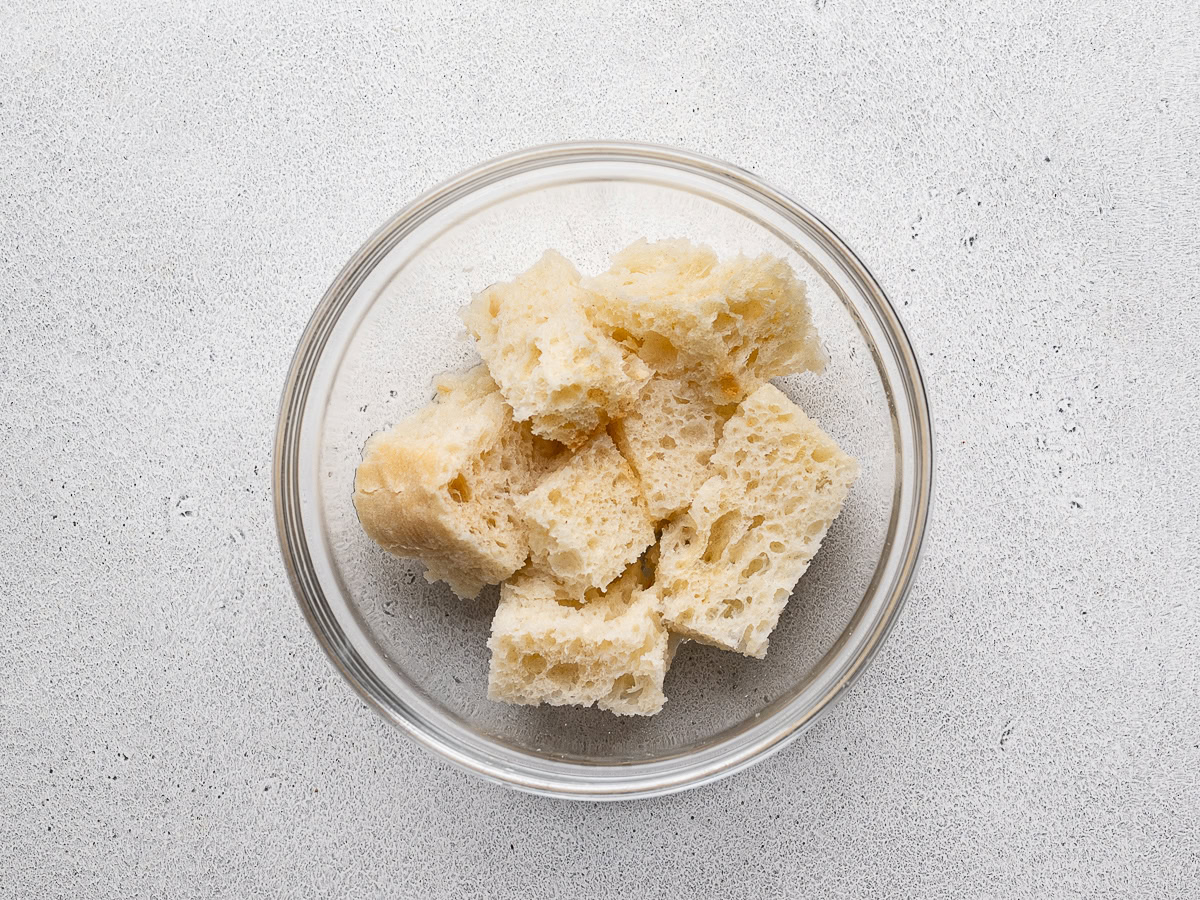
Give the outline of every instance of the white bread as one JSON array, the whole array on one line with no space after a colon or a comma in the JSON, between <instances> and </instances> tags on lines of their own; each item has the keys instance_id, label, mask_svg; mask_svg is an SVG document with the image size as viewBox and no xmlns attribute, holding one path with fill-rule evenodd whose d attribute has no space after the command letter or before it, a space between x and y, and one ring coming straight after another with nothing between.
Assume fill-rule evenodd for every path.
<instances>
[{"instance_id":1,"label":"white bread","mask_svg":"<svg viewBox=\"0 0 1200 900\"><path fill-rule=\"evenodd\" d=\"M779 390L768 383L747 398L724 427L720 443L711 460L712 476L701 486L691 506L665 529L660 542L661 556L656 572L656 586L662 593L664 617L669 630L696 640L759 658L766 654L768 639L794 587L817 550L831 522L836 518L858 470L858 464Z\"/></svg>"},{"instance_id":2,"label":"white bread","mask_svg":"<svg viewBox=\"0 0 1200 900\"><path fill-rule=\"evenodd\" d=\"M525 519L533 560L564 582L584 588L603 588L624 571L656 539L653 525L635 473L606 433L601 432L560 466L542 478L535 488L516 502Z\"/></svg>"},{"instance_id":3,"label":"white bread","mask_svg":"<svg viewBox=\"0 0 1200 900\"><path fill-rule=\"evenodd\" d=\"M721 264L709 248L680 239L650 243L640 240L614 256L608 272L583 280L589 317L607 333L633 350L656 372L671 376L685 375L703 380L716 404L737 402L771 377L807 370L822 371L825 360L807 301L806 288L784 260L766 254L752 259L740 256Z\"/></svg>"},{"instance_id":4,"label":"white bread","mask_svg":"<svg viewBox=\"0 0 1200 900\"><path fill-rule=\"evenodd\" d=\"M620 715L652 715L660 710L666 699L661 688L668 665L668 635L660 620L658 594L642 584L639 565L632 565L604 591L593 589L583 592L563 584L547 574L527 568L502 585L500 603L493 621L490 643L489 698L510 703L595 706Z\"/></svg>"},{"instance_id":5,"label":"white bread","mask_svg":"<svg viewBox=\"0 0 1200 900\"><path fill-rule=\"evenodd\" d=\"M462 317L517 421L530 421L535 434L577 447L612 417L619 416L631 407L650 372L644 363L589 322L582 308L592 302L580 285L580 276L571 263L554 251L547 251L535 265L512 281L495 284L475 296Z\"/></svg>"},{"instance_id":6,"label":"white bread","mask_svg":"<svg viewBox=\"0 0 1200 900\"><path fill-rule=\"evenodd\" d=\"M435 401L393 428L370 437L356 472L354 503L365 533L391 553L423 559L428 581L446 581L459 597L473 598L485 584L497 584L525 564L529 549L522 524L513 504L513 496L527 491L550 464L556 446L532 437L527 425L517 425L483 365L463 375L444 376L437 384Z\"/></svg>"},{"instance_id":7,"label":"white bread","mask_svg":"<svg viewBox=\"0 0 1200 900\"><path fill-rule=\"evenodd\" d=\"M651 516L657 521L666 520L689 505L699 487L708 478L708 463L715 449L723 424L736 406L719 407L696 381L655 376L643 390L637 406L628 414L610 425L609 430L616 444L638 474Z\"/></svg>"}]
</instances>

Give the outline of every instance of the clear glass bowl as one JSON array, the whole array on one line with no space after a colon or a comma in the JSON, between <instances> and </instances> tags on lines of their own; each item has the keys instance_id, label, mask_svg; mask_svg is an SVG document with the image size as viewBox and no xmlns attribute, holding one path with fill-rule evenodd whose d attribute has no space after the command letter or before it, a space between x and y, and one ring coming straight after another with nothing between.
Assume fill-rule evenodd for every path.
<instances>
[{"instance_id":1,"label":"clear glass bowl","mask_svg":"<svg viewBox=\"0 0 1200 900\"><path fill-rule=\"evenodd\" d=\"M863 670L895 623L918 560L931 493L932 441L928 408L915 356L892 308L874 279L842 241L808 210L740 169L700 156L654 146L604 143L547 146L511 154L473 169L421 196L373 235L339 274L314 313L296 351L282 398L274 456L275 509L283 556L302 609L322 646L345 677L383 716L440 756L485 778L537 793L594 799L648 796L705 783L747 766L796 737ZM364 535L351 502L354 471L367 438L429 402L433 376L476 359L456 313L472 293L523 270L547 248L559 249L585 273L605 269L609 254L642 236L653 239L683 236L713 246L720 254L768 252L786 257L808 285L814 316L831 360L826 372L776 382L861 462L862 476L772 635L766 660L755 660L690 643L683 645L668 676L666 709L652 718L622 718L594 709L513 707L487 700L488 635L497 589L470 603L455 599L443 585L426 585L418 563L388 556Z\"/></svg>"}]
</instances>

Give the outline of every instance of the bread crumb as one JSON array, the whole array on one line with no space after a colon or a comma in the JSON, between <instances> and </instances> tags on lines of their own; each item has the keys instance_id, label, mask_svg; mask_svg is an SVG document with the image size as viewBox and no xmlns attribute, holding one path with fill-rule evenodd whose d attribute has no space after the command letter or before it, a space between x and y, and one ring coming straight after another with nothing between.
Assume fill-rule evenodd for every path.
<instances>
[{"instance_id":1,"label":"bread crumb","mask_svg":"<svg viewBox=\"0 0 1200 900\"><path fill-rule=\"evenodd\" d=\"M608 334L635 352L654 372L674 377L685 376L702 382L715 404L737 402L771 377L802 371L822 372L826 361L809 309L806 290L785 260L764 254L754 258L738 256L720 265L710 248L681 239L649 243L642 239L614 256L609 271L582 281L589 318Z\"/></svg>"},{"instance_id":2,"label":"bread crumb","mask_svg":"<svg viewBox=\"0 0 1200 900\"><path fill-rule=\"evenodd\" d=\"M778 389L768 383L746 399L726 425L711 464L712 473L688 509L663 531L656 581L663 595L665 621L672 631L696 640L759 658L766 654L769 636L793 590L839 512L858 471L858 464Z\"/></svg>"},{"instance_id":3,"label":"bread crumb","mask_svg":"<svg viewBox=\"0 0 1200 900\"><path fill-rule=\"evenodd\" d=\"M561 581L586 587L605 588L655 540L654 526L635 473L606 433L601 432L559 467L544 477L533 490L518 500L517 506L524 517L533 557Z\"/></svg>"},{"instance_id":4,"label":"bread crumb","mask_svg":"<svg viewBox=\"0 0 1200 900\"><path fill-rule=\"evenodd\" d=\"M531 421L534 434L577 447L610 419L630 410L651 371L637 356L611 339L589 321L583 309L594 301L580 285L580 276L572 264L558 253L548 250L536 264L511 282L495 284L478 294L464 311L462 318L517 421Z\"/></svg>"},{"instance_id":5,"label":"bread crumb","mask_svg":"<svg viewBox=\"0 0 1200 900\"><path fill-rule=\"evenodd\" d=\"M616 444L638 474L651 517L657 521L666 520L689 505L697 490L709 475L708 465L724 423L735 407L722 407L713 402L706 391L694 381L656 376L646 385L634 410L611 425L609 429Z\"/></svg>"},{"instance_id":6,"label":"bread crumb","mask_svg":"<svg viewBox=\"0 0 1200 900\"><path fill-rule=\"evenodd\" d=\"M524 565L529 550L525 530L512 500L530 488L554 457L547 445L536 442L527 425L516 424L485 367L479 366L464 375L445 375L437 381L435 401L388 431L376 434L368 441L355 476L354 506L366 533L383 548L396 555L421 558L425 563L427 581L445 581L458 596L471 599L487 584L497 584Z\"/></svg>"},{"instance_id":7,"label":"bread crumb","mask_svg":"<svg viewBox=\"0 0 1200 900\"><path fill-rule=\"evenodd\" d=\"M660 619L658 593L641 585L639 565L631 566L605 590L578 591L537 570L523 570L502 586L500 603L493 621L490 643L489 698L517 704L594 705L619 715L651 715L660 711L666 699L662 686L668 666L669 637Z\"/></svg>"}]
</instances>

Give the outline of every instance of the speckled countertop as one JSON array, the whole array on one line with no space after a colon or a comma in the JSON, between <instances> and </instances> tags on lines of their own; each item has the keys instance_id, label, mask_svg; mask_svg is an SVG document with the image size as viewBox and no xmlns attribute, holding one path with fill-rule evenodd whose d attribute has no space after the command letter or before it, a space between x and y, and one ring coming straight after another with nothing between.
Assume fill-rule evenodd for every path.
<instances>
[{"instance_id":1,"label":"speckled countertop","mask_svg":"<svg viewBox=\"0 0 1200 900\"><path fill-rule=\"evenodd\" d=\"M1200 893L1200 445L1200 302L1200 7L1179 2L882 4L856 0L706 6L582 2L555 13L431 3L8 3L0 27L0 504L0 752L0 897L714 896L1181 897ZM844 701L794 745L747 773L668 799L596 807L537 799L484 784L435 760L369 712L323 657L293 601L277 552L268 482L276 402L294 343L324 287L366 236L410 197L471 164L525 145L592 136L677 144L738 163L796 196L824 217L879 275L918 347L935 411L938 490L924 562L900 627Z\"/></svg>"}]
</instances>

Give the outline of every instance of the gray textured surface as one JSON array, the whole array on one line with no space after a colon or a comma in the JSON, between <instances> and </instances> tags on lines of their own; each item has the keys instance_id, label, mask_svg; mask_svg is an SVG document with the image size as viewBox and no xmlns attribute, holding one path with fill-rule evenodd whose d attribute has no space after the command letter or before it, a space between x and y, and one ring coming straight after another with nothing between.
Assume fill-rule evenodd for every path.
<instances>
[{"instance_id":1,"label":"gray textured surface","mask_svg":"<svg viewBox=\"0 0 1200 900\"><path fill-rule=\"evenodd\" d=\"M847 0L630 13L593 1L571 15L323 2L281 8L255 4L6 4L0 31L0 431L6 458L0 485L0 588L6 619L0 654L0 895L9 896L704 896L1185 896L1200 891L1200 608L1198 602L1200 367L1196 358L1200 151L1200 13L1193 2L878 4ZM291 350L318 296L363 238L413 194L481 159L528 144L580 137L632 138L679 145L740 163L814 207L869 263L898 306L924 362L939 435L938 493L925 561L904 619L873 667L831 714L783 754L718 785L655 802L574 806L510 793L446 768L377 719L336 676L302 622L276 555L268 482L273 413Z\"/></svg>"}]
</instances>

